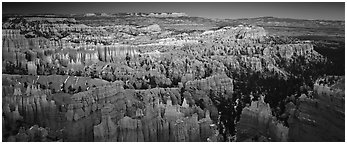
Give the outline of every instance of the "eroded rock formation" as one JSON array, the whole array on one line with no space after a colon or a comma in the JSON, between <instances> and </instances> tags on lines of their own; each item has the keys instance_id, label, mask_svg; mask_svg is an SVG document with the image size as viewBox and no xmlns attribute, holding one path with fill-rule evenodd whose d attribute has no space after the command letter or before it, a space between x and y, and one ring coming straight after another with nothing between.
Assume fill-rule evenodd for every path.
<instances>
[{"instance_id":1,"label":"eroded rock formation","mask_svg":"<svg viewBox=\"0 0 347 144\"><path fill-rule=\"evenodd\" d=\"M344 90L336 90L332 80L322 80L314 85L310 82L325 74L331 63L328 59L315 51L314 44L304 41L278 39L268 35L264 28L256 26L245 26L223 27L216 30L198 31L193 32L168 28L168 23L175 22L170 26L200 25L189 19L189 24L182 24L188 17L180 13L127 14L128 25L114 25L115 21L99 20L99 15L91 14L81 17L71 18L49 17L12 17L3 19L3 141L10 141L162 141L231 141L236 137L236 141L310 141L314 140L330 141L334 140L343 141L342 133L344 110ZM156 23L133 25L132 17L141 19L145 18L165 20L165 24ZM325 130L332 134L335 130L340 134L323 137L320 130ZM328 119L333 122L331 127L326 127ZM319 116L315 108L321 110L323 114ZM306 130L318 133L315 137ZM34 139L30 130L35 130ZM112 15L102 15L111 19ZM327 87L318 83L328 83ZM310 91L311 86L315 91ZM262 95L266 96L264 101Z\"/></svg>"},{"instance_id":2,"label":"eroded rock formation","mask_svg":"<svg viewBox=\"0 0 347 144\"><path fill-rule=\"evenodd\" d=\"M28 125L32 125L36 124L44 127L48 127L54 131L63 131L62 136L64 141L207 141L207 138L212 135L210 126L213 122L210 117L210 112L195 106L189 106L186 101L181 99L183 97L178 88L157 88L145 90L125 90L123 82L117 81L110 83L106 83L87 89L80 89L83 91L71 95L60 93L51 94L51 90L43 90L35 85L28 84L27 89L22 86L13 86L4 87L6 93L3 98L4 105L5 122L14 122L20 120L25 121ZM41 79L49 79L49 77L45 78L32 76L24 77L21 79L9 77L6 82L10 83L13 79L18 80L22 83L30 83L31 79L36 83L40 83ZM68 76L62 83L66 85L79 85L74 80L70 80ZM217 80L217 86L223 86L218 79ZM8 125L16 127L16 123L10 124ZM214 84L212 78L205 81L208 83L212 80ZM74 83L69 84L69 80ZM14 110L9 109L14 106ZM83 79L78 77L76 80ZM83 86L84 82L79 86Z\"/></svg>"},{"instance_id":3,"label":"eroded rock formation","mask_svg":"<svg viewBox=\"0 0 347 144\"><path fill-rule=\"evenodd\" d=\"M290 129L289 130L289 140L292 141L345 141L344 134L345 127L342 123L345 121L344 114L345 105L344 90L344 77L329 76L331 77L325 77L316 81L314 85L313 97L311 97L304 95L298 99L296 107L290 109L294 112L290 116L288 121ZM324 81L330 80L330 82L326 83ZM336 79L337 81L331 80Z\"/></svg>"},{"instance_id":4,"label":"eroded rock formation","mask_svg":"<svg viewBox=\"0 0 347 144\"><path fill-rule=\"evenodd\" d=\"M263 98L262 98L258 101L253 101L250 106L251 107L245 107L242 111L241 118L238 124L237 125L237 141L287 141L288 139L288 127L283 126L280 122L276 120L276 118L272 116L271 110L269 105L264 102Z\"/></svg>"}]
</instances>

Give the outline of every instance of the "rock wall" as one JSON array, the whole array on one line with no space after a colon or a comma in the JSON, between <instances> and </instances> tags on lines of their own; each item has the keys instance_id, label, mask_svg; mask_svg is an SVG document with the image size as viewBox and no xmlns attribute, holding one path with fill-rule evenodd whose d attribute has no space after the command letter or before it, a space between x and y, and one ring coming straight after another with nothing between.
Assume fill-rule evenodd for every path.
<instances>
[{"instance_id":1,"label":"rock wall","mask_svg":"<svg viewBox=\"0 0 347 144\"><path fill-rule=\"evenodd\" d=\"M319 84L320 79L315 83L314 87L313 98L304 96L299 99L295 108L293 108L294 112L290 117L288 121L290 129L289 130L289 141L344 141L345 127L344 123L345 121L345 114L344 107L345 103L344 96L344 77L329 87L327 84Z\"/></svg>"},{"instance_id":2,"label":"rock wall","mask_svg":"<svg viewBox=\"0 0 347 144\"><path fill-rule=\"evenodd\" d=\"M33 126L28 129L24 129L23 126L16 135L12 135L6 140L9 142L47 142L52 141L46 136L48 136L49 131L44 128L40 127L36 125Z\"/></svg>"},{"instance_id":3,"label":"rock wall","mask_svg":"<svg viewBox=\"0 0 347 144\"><path fill-rule=\"evenodd\" d=\"M172 141L207 141L206 136L201 138L200 134L210 136L209 126L212 122L208 113L205 119L198 121L198 116L196 113L188 117L184 117L184 111L180 112L183 107L177 103L176 96L169 93L176 91L179 97L178 89L153 89L149 90L145 90L134 92L138 94L148 94L143 101L147 103L144 109L136 108L127 108L130 109L134 109L134 114L126 114L122 119L112 121L110 114L106 113L101 124L95 126L95 137L97 141L150 141L154 142L159 141L163 142ZM112 113L116 110L108 110ZM160 95L167 95L161 98ZM163 103L164 99L168 100L164 103ZM202 133L199 129L203 129Z\"/></svg>"},{"instance_id":4,"label":"rock wall","mask_svg":"<svg viewBox=\"0 0 347 144\"><path fill-rule=\"evenodd\" d=\"M187 14L178 12L179 13L175 12L173 13L151 13L146 16L153 17L178 17L187 16Z\"/></svg>"},{"instance_id":5,"label":"rock wall","mask_svg":"<svg viewBox=\"0 0 347 144\"><path fill-rule=\"evenodd\" d=\"M263 28L259 27L248 27L240 25L241 26L233 27L225 27L221 29L215 31L207 32L203 33L202 37L210 37L215 38L217 37L222 38L222 41L235 40L244 41L241 39L246 39L247 41L251 41L255 40L255 41L259 40L263 40L266 35L266 32Z\"/></svg>"},{"instance_id":6,"label":"rock wall","mask_svg":"<svg viewBox=\"0 0 347 144\"><path fill-rule=\"evenodd\" d=\"M94 87L80 89L83 91L72 94L58 92L52 94L51 90L45 90L41 89L38 83L49 83L54 86L54 83L50 83L50 79L57 79L55 82L76 87L77 85L84 87L85 82L96 83L82 77L69 77L59 78L56 76L6 76L3 83L10 86L3 86L5 94L3 96L4 122L9 125L8 129L10 132L17 129L16 121L23 121L27 125L21 125L23 128L37 124L41 127L49 127L53 132L61 131L60 137L64 141L206 141L213 134L213 130L210 125L213 123L208 109L202 109L195 105L189 106L182 96L179 88L157 88L145 90L124 89L124 83L120 81L102 83ZM226 86L230 86L230 84L224 84L219 76L208 78L206 84L213 80L217 82L217 87ZM23 83L28 83L26 89ZM15 86L9 85L11 83L17 84ZM216 88L215 84L211 84L213 88ZM225 89L232 93L232 89ZM232 80L226 80L230 83Z\"/></svg>"},{"instance_id":7,"label":"rock wall","mask_svg":"<svg viewBox=\"0 0 347 144\"><path fill-rule=\"evenodd\" d=\"M236 127L237 135L237 141L261 141L260 137L265 137L266 142L267 141L287 141L288 139L288 128L284 126L276 120L276 118L272 116L272 113L269 105L264 102L262 97L262 99L258 101L252 101L251 106L249 107L245 107L242 111L241 117Z\"/></svg>"},{"instance_id":8,"label":"rock wall","mask_svg":"<svg viewBox=\"0 0 347 144\"><path fill-rule=\"evenodd\" d=\"M233 80L224 74L225 75L216 75L209 77L205 79L190 81L184 84L184 91L183 95L189 105L193 105L194 104L199 103L201 107L207 108L211 113L211 119L215 121L217 121L218 117L218 113L217 109L212 101L212 100L219 99L225 99L230 98L232 97L233 89Z\"/></svg>"},{"instance_id":9,"label":"rock wall","mask_svg":"<svg viewBox=\"0 0 347 144\"><path fill-rule=\"evenodd\" d=\"M226 134L234 134L234 122L245 103L237 104L237 114L223 114L234 111L234 101L243 95L246 90L257 94L264 92L272 97L278 93L280 98L286 97L282 94L292 92L269 88L256 80L283 79L291 85L308 73L314 75L317 67L328 64L326 59L313 50L313 45L307 42L279 40L272 39L263 28L252 26L223 27L217 30L202 32L185 32L162 28L157 24L136 26L132 25L114 25L104 26L104 20L82 18L78 24L75 19L38 17L6 18L3 24L3 72L12 76L5 75L3 90L4 103L3 107L6 111L3 118L8 125L5 137L17 134L18 127L28 128L34 124L44 127L52 127L53 131L62 131L63 141L216 141L221 138L217 130L212 130L216 123L222 121L218 126L223 133L223 138L231 138ZM256 141L268 140L275 141L287 141L288 129L272 117L268 106L262 102L254 103L242 113L240 127L247 130L239 133L239 140L243 141L252 138ZM314 96L320 103L339 109L335 111L330 108L322 108L337 114L340 120L344 106L344 91L338 90L331 91L327 86L315 85L314 89L318 94ZM300 115L293 116L293 140L301 138L294 133L300 130L298 126L307 120ZM168 13L156 14L152 16L182 15L179 13ZM234 92L234 81L229 77L234 77L240 91ZM311 109L311 103L305 104L306 100L302 105L302 109ZM17 125L14 121L22 122L27 124ZM254 85L248 82L256 78ZM186 20L179 20L177 26ZM277 99L270 104L276 105ZM251 128L258 131L251 132ZM305 81L313 78L307 77Z\"/></svg>"}]
</instances>

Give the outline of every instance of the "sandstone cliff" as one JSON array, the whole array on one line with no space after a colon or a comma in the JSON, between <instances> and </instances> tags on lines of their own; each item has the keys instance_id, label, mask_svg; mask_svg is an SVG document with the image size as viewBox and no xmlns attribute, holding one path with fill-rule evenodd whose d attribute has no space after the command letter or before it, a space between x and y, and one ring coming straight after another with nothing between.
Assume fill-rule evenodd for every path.
<instances>
[{"instance_id":1,"label":"sandstone cliff","mask_svg":"<svg viewBox=\"0 0 347 144\"><path fill-rule=\"evenodd\" d=\"M308 97L306 96L300 97L297 104L295 108L291 108L294 110L288 121L290 129L289 130L289 141L344 141L344 131L345 127L343 123L345 119L344 116L345 99L344 101L344 77L336 77L338 80L329 84L320 83L330 77L326 77L316 81L314 88L313 98Z\"/></svg>"},{"instance_id":2,"label":"sandstone cliff","mask_svg":"<svg viewBox=\"0 0 347 144\"><path fill-rule=\"evenodd\" d=\"M42 83L44 79L49 80L51 76L47 77L41 76L13 76L7 78L5 82L10 84L14 80L18 80L22 83L29 83L25 91L24 85L15 87L9 86L4 86L7 95L3 95L4 122L10 126L15 130L16 124L11 122L20 120L25 122L29 126L37 124L42 127L48 127L53 131L62 131L61 138L65 141L206 141L212 134L212 130L209 126L213 123L211 119L209 110L206 110L206 115L201 108L195 106L191 107L182 99L179 88L157 88L145 90L131 90L123 88L124 83L119 81L110 83L106 83L85 89L81 89L82 91L71 95L62 93L56 93L52 94L51 90L44 90L31 83ZM61 79L64 85L83 86L85 81L78 85L78 81L85 78L81 77L72 80L69 76ZM221 85L217 79L217 86ZM94 81L89 83L97 84ZM11 110L14 105L15 109Z\"/></svg>"},{"instance_id":3,"label":"sandstone cliff","mask_svg":"<svg viewBox=\"0 0 347 144\"><path fill-rule=\"evenodd\" d=\"M242 111L241 118L237 125L237 141L261 141L260 137L265 137L267 142L268 141L287 141L288 139L288 127L283 126L283 124L279 123L276 119L276 118L272 116L272 113L269 105L264 102L262 97L262 99L258 101L253 101L250 107L245 107Z\"/></svg>"}]
</instances>

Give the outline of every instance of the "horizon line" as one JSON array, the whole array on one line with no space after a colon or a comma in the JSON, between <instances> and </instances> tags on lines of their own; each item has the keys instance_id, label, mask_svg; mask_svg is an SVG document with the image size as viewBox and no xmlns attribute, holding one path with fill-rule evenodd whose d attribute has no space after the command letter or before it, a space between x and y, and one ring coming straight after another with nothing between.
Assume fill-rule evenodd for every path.
<instances>
[{"instance_id":1,"label":"horizon line","mask_svg":"<svg viewBox=\"0 0 347 144\"><path fill-rule=\"evenodd\" d=\"M249 17L231 18L218 18L199 16L191 16L187 14L184 12L118 12L114 13L104 12L89 12L85 13L79 13L75 14L73 13L69 14L55 13L31 13L27 14L13 13L5 13L1 14L4 16L8 15L27 16L33 16L38 15L36 16L43 15L69 15L73 17L73 16L78 15L90 14L91 13L96 14L100 14L104 13L107 14L111 14L111 16L117 14L123 14L142 13L148 14L153 13L183 13L187 15L188 16L178 16L181 17L195 17L211 19L222 20L232 20L247 19L266 18L270 18L285 19L302 20L321 21L338 21L345 22L345 19L342 20L338 19L333 19L335 20L329 19L307 19L299 18L283 17L269 16ZM84 16L87 17L103 17L101 16Z\"/></svg>"}]
</instances>

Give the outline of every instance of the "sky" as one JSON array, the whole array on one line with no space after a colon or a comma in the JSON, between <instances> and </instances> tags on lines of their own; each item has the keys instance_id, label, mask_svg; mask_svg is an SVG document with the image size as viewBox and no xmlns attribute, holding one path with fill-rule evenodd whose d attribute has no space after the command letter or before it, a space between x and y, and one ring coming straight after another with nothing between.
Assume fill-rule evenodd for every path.
<instances>
[{"instance_id":1,"label":"sky","mask_svg":"<svg viewBox=\"0 0 347 144\"><path fill-rule=\"evenodd\" d=\"M130 2L129 3L123 2L50 2L46 3L40 2L33 2L29 3L21 2L2 2L2 13L5 14L13 13L20 14L43 14L47 13L54 14L72 14L95 13L99 13L103 12L108 13L131 12L142 12L146 13L153 12L183 12L191 16L195 16L211 18L226 18L230 19L243 18L250 18L268 16L283 18L308 19L331 20L345 20L345 3L341 2L304 2L306 3L300 2L247 2L243 3L239 2L188 2Z\"/></svg>"}]
</instances>

